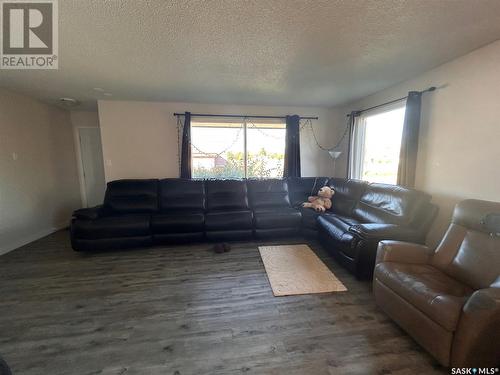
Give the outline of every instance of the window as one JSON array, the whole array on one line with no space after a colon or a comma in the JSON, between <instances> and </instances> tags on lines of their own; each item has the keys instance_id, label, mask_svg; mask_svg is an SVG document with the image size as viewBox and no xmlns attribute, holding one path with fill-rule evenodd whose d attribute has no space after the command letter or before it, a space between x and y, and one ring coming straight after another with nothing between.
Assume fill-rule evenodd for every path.
<instances>
[{"instance_id":1,"label":"window","mask_svg":"<svg viewBox=\"0 0 500 375\"><path fill-rule=\"evenodd\" d=\"M352 142L351 146L350 177L375 182L392 184L396 184L398 171L401 142L405 110L405 103L399 103L395 105L386 106L375 111L366 112L357 118L354 125Z\"/></svg>"},{"instance_id":2,"label":"window","mask_svg":"<svg viewBox=\"0 0 500 375\"><path fill-rule=\"evenodd\" d=\"M197 121L191 120L192 172L192 178L262 178L283 177L286 125L282 122L273 123L270 119L265 122L221 122Z\"/></svg>"}]
</instances>

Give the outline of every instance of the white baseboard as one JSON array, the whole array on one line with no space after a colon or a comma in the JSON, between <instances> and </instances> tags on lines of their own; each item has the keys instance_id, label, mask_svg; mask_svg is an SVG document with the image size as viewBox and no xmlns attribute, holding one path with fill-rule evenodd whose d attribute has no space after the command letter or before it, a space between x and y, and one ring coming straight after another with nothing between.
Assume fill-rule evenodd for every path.
<instances>
[{"instance_id":1,"label":"white baseboard","mask_svg":"<svg viewBox=\"0 0 500 375\"><path fill-rule=\"evenodd\" d=\"M49 235L55 232L65 228L69 225L65 222L59 224L54 227L45 229L28 236L25 236L21 239L5 244L0 244L0 256L16 249L39 239Z\"/></svg>"}]
</instances>

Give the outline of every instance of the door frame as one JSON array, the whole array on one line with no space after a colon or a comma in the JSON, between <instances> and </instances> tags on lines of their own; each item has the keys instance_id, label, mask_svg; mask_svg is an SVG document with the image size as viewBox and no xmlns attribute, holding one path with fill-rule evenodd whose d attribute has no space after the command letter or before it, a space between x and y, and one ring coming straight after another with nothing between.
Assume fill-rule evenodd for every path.
<instances>
[{"instance_id":1,"label":"door frame","mask_svg":"<svg viewBox=\"0 0 500 375\"><path fill-rule=\"evenodd\" d=\"M100 132L100 126L79 126L74 128L74 135L75 151L77 162L77 166L79 179L81 202L84 208L88 207L88 203L87 194L85 186L85 178L83 162L82 155L80 133L80 129L96 129Z\"/></svg>"}]
</instances>

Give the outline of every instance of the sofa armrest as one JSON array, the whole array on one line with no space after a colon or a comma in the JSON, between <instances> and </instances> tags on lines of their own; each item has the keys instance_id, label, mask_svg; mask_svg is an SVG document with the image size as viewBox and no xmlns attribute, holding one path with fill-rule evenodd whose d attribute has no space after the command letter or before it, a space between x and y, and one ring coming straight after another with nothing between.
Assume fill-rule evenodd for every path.
<instances>
[{"instance_id":1,"label":"sofa armrest","mask_svg":"<svg viewBox=\"0 0 500 375\"><path fill-rule=\"evenodd\" d=\"M370 223L366 224L357 224L349 228L349 232L356 234L359 237L366 240L392 240L413 241L417 241L420 237L420 233L412 228L402 226L393 224L387 224Z\"/></svg>"},{"instance_id":2,"label":"sofa armrest","mask_svg":"<svg viewBox=\"0 0 500 375\"><path fill-rule=\"evenodd\" d=\"M473 293L464 305L460 319L454 337L454 341L452 347L451 366L469 367L476 366L488 367L500 365L500 346L495 344L500 342L500 285L493 287L478 290ZM500 276L497 282L500 284Z\"/></svg>"},{"instance_id":3,"label":"sofa armrest","mask_svg":"<svg viewBox=\"0 0 500 375\"><path fill-rule=\"evenodd\" d=\"M376 264L383 262L396 262L403 263L424 264L428 262L434 251L428 247L423 245L408 242L385 240L380 242L379 242L377 251Z\"/></svg>"},{"instance_id":4,"label":"sofa armrest","mask_svg":"<svg viewBox=\"0 0 500 375\"><path fill-rule=\"evenodd\" d=\"M500 313L500 287L491 287L489 288L481 289L474 292L468 300L464 306L463 311L466 313L481 313L488 312L490 313L494 311ZM500 314L498 317L500 318Z\"/></svg>"},{"instance_id":5,"label":"sofa armrest","mask_svg":"<svg viewBox=\"0 0 500 375\"><path fill-rule=\"evenodd\" d=\"M97 219L103 215L103 207L104 206L100 205L94 207L75 210L73 213L73 217L80 219L89 220L93 220Z\"/></svg>"}]
</instances>

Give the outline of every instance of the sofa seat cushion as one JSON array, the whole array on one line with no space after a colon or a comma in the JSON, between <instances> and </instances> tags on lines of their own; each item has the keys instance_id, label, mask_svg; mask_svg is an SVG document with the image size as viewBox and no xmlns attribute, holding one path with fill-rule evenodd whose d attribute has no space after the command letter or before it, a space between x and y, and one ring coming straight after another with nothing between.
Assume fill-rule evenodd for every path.
<instances>
[{"instance_id":1,"label":"sofa seat cushion","mask_svg":"<svg viewBox=\"0 0 500 375\"><path fill-rule=\"evenodd\" d=\"M256 229L263 229L286 228L300 227L301 221L301 214L298 210L291 208L281 208L277 209L262 209L254 211L254 220Z\"/></svg>"},{"instance_id":2,"label":"sofa seat cushion","mask_svg":"<svg viewBox=\"0 0 500 375\"><path fill-rule=\"evenodd\" d=\"M340 237L344 233L348 232L350 227L361 223L357 219L330 213L328 210L327 213L319 216L317 220L318 225L325 229L329 232L335 237Z\"/></svg>"},{"instance_id":3,"label":"sofa seat cushion","mask_svg":"<svg viewBox=\"0 0 500 375\"><path fill-rule=\"evenodd\" d=\"M205 214L205 231L225 231L247 229L252 229L252 222L253 218L252 211L248 210L235 210L231 211L217 211L209 212Z\"/></svg>"},{"instance_id":4,"label":"sofa seat cushion","mask_svg":"<svg viewBox=\"0 0 500 375\"><path fill-rule=\"evenodd\" d=\"M346 255L352 258L355 257L357 239L353 234L349 232L349 228L354 225L361 223L355 219L344 216L332 214L318 216L317 222L318 228L319 228L335 241L336 245L338 245L338 250L343 252Z\"/></svg>"},{"instance_id":5,"label":"sofa seat cushion","mask_svg":"<svg viewBox=\"0 0 500 375\"><path fill-rule=\"evenodd\" d=\"M317 220L318 216L323 215L311 208L300 207L299 210L301 214L302 220L302 225L304 228L313 229L317 229Z\"/></svg>"},{"instance_id":6,"label":"sofa seat cushion","mask_svg":"<svg viewBox=\"0 0 500 375\"><path fill-rule=\"evenodd\" d=\"M147 236L151 234L150 227L150 215L122 215L118 216L103 217L95 220L75 220L73 230L76 238L87 239L102 239L109 238L132 237Z\"/></svg>"},{"instance_id":7,"label":"sofa seat cushion","mask_svg":"<svg viewBox=\"0 0 500 375\"><path fill-rule=\"evenodd\" d=\"M327 211L323 213L318 212L311 208L300 207L299 209L298 209L301 214L302 220L302 227L304 228L316 230L318 229L318 217L323 216L327 216L332 215L332 211Z\"/></svg>"},{"instance_id":8,"label":"sofa seat cushion","mask_svg":"<svg viewBox=\"0 0 500 375\"><path fill-rule=\"evenodd\" d=\"M461 312L464 304L472 292L471 288L446 275L437 269L429 265L415 264L405 264L390 262L384 262L378 264L375 268L375 278L393 291L410 304L447 330L452 332L456 329Z\"/></svg>"},{"instance_id":9,"label":"sofa seat cushion","mask_svg":"<svg viewBox=\"0 0 500 375\"><path fill-rule=\"evenodd\" d=\"M157 214L153 215L151 219L151 227L154 234L167 233L183 233L204 232L204 212L171 212L173 213Z\"/></svg>"},{"instance_id":10,"label":"sofa seat cushion","mask_svg":"<svg viewBox=\"0 0 500 375\"><path fill-rule=\"evenodd\" d=\"M336 225L344 231L348 231L352 226L357 225L362 223L358 220L352 217L345 216L337 214L330 214L332 215L328 215L328 220Z\"/></svg>"}]
</instances>

